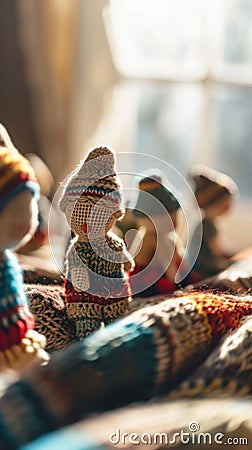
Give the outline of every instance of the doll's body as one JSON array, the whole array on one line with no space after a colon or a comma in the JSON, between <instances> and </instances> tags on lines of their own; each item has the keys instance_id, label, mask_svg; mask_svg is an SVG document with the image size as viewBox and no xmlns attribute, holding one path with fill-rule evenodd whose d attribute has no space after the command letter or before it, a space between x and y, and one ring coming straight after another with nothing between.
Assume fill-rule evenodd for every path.
<instances>
[{"instance_id":1,"label":"doll's body","mask_svg":"<svg viewBox=\"0 0 252 450\"><path fill-rule=\"evenodd\" d=\"M93 243L79 241L78 239L71 244L67 254L67 269L65 285L65 289L68 317L75 320L77 335L79 339L89 334L96 329L100 328L102 322L106 325L121 316L128 309L130 292L128 281L126 280L122 262L113 262L114 252L122 252L126 256L124 242L114 234L110 233L105 240L106 244L104 247L104 238L96 241L96 243L99 247L99 255L93 250ZM82 290L75 287L75 282L84 288ZM111 248L111 255L108 253ZM87 274L86 268L89 269Z\"/></svg>"},{"instance_id":2,"label":"doll's body","mask_svg":"<svg viewBox=\"0 0 252 450\"><path fill-rule=\"evenodd\" d=\"M0 227L1 231L0 242L0 371L6 368L22 369L31 361L37 359L48 359L45 352L41 349L45 346L45 338L34 331L34 319L29 310L28 302L24 288L22 272L17 260L11 249L23 244L28 240L35 230L37 225L37 199L39 192L39 188L33 172L27 160L21 156L12 144L5 129L0 124L0 166L1 176L0 191Z\"/></svg>"},{"instance_id":3,"label":"doll's body","mask_svg":"<svg viewBox=\"0 0 252 450\"><path fill-rule=\"evenodd\" d=\"M178 238L175 232L158 232L158 252L157 249L157 234L153 229L153 225L150 218L138 219L138 221L140 226L139 231L142 238L142 243L141 248L134 258L135 262L135 268L130 274L133 291L137 290L137 294L141 296L150 296L174 292L178 287L174 280L180 266L182 259L178 242ZM150 267L150 263L152 265L151 269L145 272L141 273L145 268ZM137 283L132 277L138 273ZM170 215L175 217L176 213ZM157 216L156 220L158 223L159 219Z\"/></svg>"},{"instance_id":4,"label":"doll's body","mask_svg":"<svg viewBox=\"0 0 252 450\"><path fill-rule=\"evenodd\" d=\"M74 325L76 339L80 340L104 324L108 324L122 315L128 309L130 298L130 287L125 274L125 265L130 266L132 259L126 250L125 243L110 230L117 219L123 215L119 190L120 184L114 172L114 154L104 146L92 151L69 181L60 204L61 208L65 213L73 234L75 235L66 256L66 266L65 289L67 315ZM106 163L107 163L108 175L100 179L100 174L106 174ZM93 174L93 178L89 180L89 173Z\"/></svg>"},{"instance_id":5,"label":"doll's body","mask_svg":"<svg viewBox=\"0 0 252 450\"><path fill-rule=\"evenodd\" d=\"M202 241L199 254L197 260L195 264L195 270L203 276L203 278L209 276L213 275L225 269L229 266L231 262L229 257L225 253L221 245L219 237L218 228L216 221L205 216L202 221Z\"/></svg>"},{"instance_id":6,"label":"doll's body","mask_svg":"<svg viewBox=\"0 0 252 450\"><path fill-rule=\"evenodd\" d=\"M137 221L142 240L141 247L137 253L134 248L134 241L130 250L134 257L136 265L134 270L130 273L130 277L133 293L142 296L151 296L161 294L171 293L180 287L175 282L176 275L181 268L181 264L183 256L183 248L179 238L176 232L178 216L178 211L180 207L179 203L172 193L163 185L160 177L156 175L152 175L141 180L139 184L139 196L133 213ZM188 279L188 283L192 280Z\"/></svg>"}]
</instances>

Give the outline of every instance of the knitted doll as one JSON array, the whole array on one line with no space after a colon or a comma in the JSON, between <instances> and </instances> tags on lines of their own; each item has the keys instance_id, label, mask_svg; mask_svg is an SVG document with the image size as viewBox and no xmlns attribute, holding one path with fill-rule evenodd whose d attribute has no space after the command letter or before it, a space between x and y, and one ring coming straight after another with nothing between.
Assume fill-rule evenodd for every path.
<instances>
[{"instance_id":1,"label":"knitted doll","mask_svg":"<svg viewBox=\"0 0 252 450\"><path fill-rule=\"evenodd\" d=\"M130 280L133 292L135 294L146 297L159 294L171 293L179 287L175 282L175 277L182 261L183 248L176 231L178 215L180 204L171 192L163 185L161 177L157 175L152 175L142 179L139 183L139 195L133 213L137 220L140 233L142 237L142 244L140 249L136 255L135 254L134 241L129 251L135 255L134 259L136 264L134 269L130 274ZM193 280L187 279L188 283Z\"/></svg>"},{"instance_id":2,"label":"knitted doll","mask_svg":"<svg viewBox=\"0 0 252 450\"><path fill-rule=\"evenodd\" d=\"M13 145L4 127L0 123L0 227L1 231L0 238L0 371L9 368L20 370L33 360L48 360L46 352L42 349L45 345L45 337L34 331L34 319L29 310L27 299L24 290L22 273L16 257L10 249L24 243L36 229L37 223L37 199L39 195L39 187L30 164L18 151Z\"/></svg>"},{"instance_id":3,"label":"knitted doll","mask_svg":"<svg viewBox=\"0 0 252 450\"><path fill-rule=\"evenodd\" d=\"M123 269L129 270L133 264L132 259L126 250L124 242L110 230L117 219L123 216L124 212L121 205L120 182L114 167L115 161L113 151L106 147L93 148L86 158L69 177L62 197L60 201L60 208L65 214L74 237L66 256L66 271L65 284L66 306L67 315L74 325L76 339L80 340L101 326L102 323L106 325L121 316L128 309L130 298L130 288Z\"/></svg>"},{"instance_id":4,"label":"knitted doll","mask_svg":"<svg viewBox=\"0 0 252 450\"><path fill-rule=\"evenodd\" d=\"M195 196L201 209L203 217L202 226L202 241L200 251L195 264L195 270L200 274L201 278L211 276L225 269L230 265L231 261L229 256L225 254L218 232L218 218L228 212L232 205L233 197L237 194L238 190L237 186L233 180L228 176L222 173L203 165L197 165L191 169L191 177L195 185ZM195 246L197 239L198 228L196 228L190 247L190 253L194 258Z\"/></svg>"},{"instance_id":5,"label":"knitted doll","mask_svg":"<svg viewBox=\"0 0 252 450\"><path fill-rule=\"evenodd\" d=\"M19 253L24 254L34 254L34 251L42 247L48 246L48 220L50 212L50 208L52 208L52 205L49 199L50 194L52 190L54 182L53 176L47 165L45 163L39 156L33 153L26 153L24 156L29 162L34 172L39 184L40 188L40 197L38 203L38 226L32 238L25 246L19 247Z\"/></svg>"}]
</instances>

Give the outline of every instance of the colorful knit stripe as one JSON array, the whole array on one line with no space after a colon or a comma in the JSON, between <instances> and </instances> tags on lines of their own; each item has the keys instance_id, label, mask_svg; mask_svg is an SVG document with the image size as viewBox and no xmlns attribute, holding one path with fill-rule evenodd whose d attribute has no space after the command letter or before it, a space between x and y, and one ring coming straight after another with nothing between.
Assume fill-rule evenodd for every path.
<instances>
[{"instance_id":1,"label":"colorful knit stripe","mask_svg":"<svg viewBox=\"0 0 252 450\"><path fill-rule=\"evenodd\" d=\"M17 258L10 250L6 250L3 256L0 260L0 312L4 311L10 307L17 305L24 306L24 305L28 306L28 302L23 287L23 276L22 271L19 266Z\"/></svg>"},{"instance_id":2,"label":"colorful knit stripe","mask_svg":"<svg viewBox=\"0 0 252 450\"><path fill-rule=\"evenodd\" d=\"M38 184L35 178L36 177L30 177L32 176L28 173L22 173L14 171L13 173L9 173L7 172L6 176L1 180L2 184L1 193L1 195L5 195L8 191L14 188L16 184L23 183L29 181L31 181L37 184ZM5 166L4 170L8 169Z\"/></svg>"},{"instance_id":3,"label":"colorful knit stripe","mask_svg":"<svg viewBox=\"0 0 252 450\"><path fill-rule=\"evenodd\" d=\"M120 191L111 191L111 188L104 188L104 186L100 187L96 185L92 186L88 186L86 187L82 185L83 186L69 186L66 190L66 195L72 195L77 197L78 198L82 195L86 196L90 196L102 198L106 195L106 200L116 203L120 202L121 200L121 196Z\"/></svg>"},{"instance_id":4,"label":"colorful knit stripe","mask_svg":"<svg viewBox=\"0 0 252 450\"><path fill-rule=\"evenodd\" d=\"M70 264L74 263L84 265L94 272L112 278L123 277L124 272L123 269L122 262L124 262L125 257L123 253L124 245L119 238L115 239L111 238L107 239L103 236L98 240L94 240L91 242L83 242L77 241L74 245L73 250L67 254Z\"/></svg>"},{"instance_id":5,"label":"colorful knit stripe","mask_svg":"<svg viewBox=\"0 0 252 450\"><path fill-rule=\"evenodd\" d=\"M66 299L67 303L80 302L95 303L103 305L107 305L119 301L120 298L125 298L130 297L131 293L131 289L129 284L126 279L122 285L122 288L120 292L118 290L110 291L110 297L103 297L99 295L100 291L97 294L97 295L82 291L76 290L74 286L73 286L71 282L65 279L65 291ZM120 297L118 296L120 293Z\"/></svg>"},{"instance_id":6,"label":"colorful knit stripe","mask_svg":"<svg viewBox=\"0 0 252 450\"><path fill-rule=\"evenodd\" d=\"M39 198L39 194L40 190L38 183L36 181L28 180L23 180L18 183L19 184L13 183L11 181L11 186L8 186L8 191L7 188L5 193L1 191L1 187L0 190L0 211L16 196L22 192L22 191L27 190L31 191L37 200Z\"/></svg>"},{"instance_id":7,"label":"colorful knit stripe","mask_svg":"<svg viewBox=\"0 0 252 450\"><path fill-rule=\"evenodd\" d=\"M220 344L210 355L199 368L176 389L170 393L169 398L173 399L215 394L215 396L224 395L228 397L236 395L246 396L252 394L252 385L251 381L252 371L251 363L252 351L252 316L244 321L238 328L231 333L227 334Z\"/></svg>"},{"instance_id":8,"label":"colorful knit stripe","mask_svg":"<svg viewBox=\"0 0 252 450\"><path fill-rule=\"evenodd\" d=\"M7 202L15 195L25 188L30 189L38 195L39 190L39 186L36 179L34 172L28 161L14 148L10 148L0 147L0 175L1 173L0 182L0 208L3 208ZM6 202L6 197L8 199Z\"/></svg>"},{"instance_id":9,"label":"colorful knit stripe","mask_svg":"<svg viewBox=\"0 0 252 450\"><path fill-rule=\"evenodd\" d=\"M204 294L202 294L204 301L199 302L198 309L206 316L209 323L211 327L212 336L214 340L219 338L225 334L229 330L233 330L237 328L244 316L248 315L252 313L252 296L250 301L245 298L234 298L226 298L221 302L217 302L213 304L212 300L208 298L204 298Z\"/></svg>"},{"instance_id":10,"label":"colorful knit stripe","mask_svg":"<svg viewBox=\"0 0 252 450\"><path fill-rule=\"evenodd\" d=\"M25 335L28 330L34 328L34 319L29 310L28 305L28 301L24 291L22 273L16 257L10 250L6 250L0 262L0 350L6 350L14 345L19 344L21 340Z\"/></svg>"},{"instance_id":11,"label":"colorful knit stripe","mask_svg":"<svg viewBox=\"0 0 252 450\"><path fill-rule=\"evenodd\" d=\"M28 309L26 305L9 304L4 310L0 311L0 326L8 328L8 325L5 326L4 319L6 319L10 321L10 323L13 323L14 325L19 318L21 319L27 315Z\"/></svg>"},{"instance_id":12,"label":"colorful knit stripe","mask_svg":"<svg viewBox=\"0 0 252 450\"><path fill-rule=\"evenodd\" d=\"M29 179L34 179L34 174L33 170L25 158L20 154L16 151L10 150L12 149L0 148L0 158L1 184L2 186L9 182L14 176L14 178L18 175L22 174L27 175Z\"/></svg>"},{"instance_id":13,"label":"colorful knit stripe","mask_svg":"<svg viewBox=\"0 0 252 450\"><path fill-rule=\"evenodd\" d=\"M14 435L21 446L47 432L74 421L78 418L81 411L96 410L100 402L99 397L107 384L102 398L111 399L110 390L115 375L114 366L116 364L115 370L119 369L119 379L116 375L117 382L114 387L115 400L119 385L136 385L136 392L140 391L142 396L147 398L153 389L156 368L155 361L154 337L151 330L143 330L140 324L128 324L117 330L111 330L112 334L103 336L99 334L97 342L85 340L86 345L77 345L66 351L68 363L63 371L62 359L55 355L54 368L50 366L49 372L47 367L43 368L37 367L35 375L33 370L22 380L15 384L0 401L0 407L5 411L4 426L7 430L11 428ZM128 373L122 374L125 361L121 357L122 346L127 351L129 338L132 346L129 355L135 370L130 365ZM82 382L78 381L73 387L71 380L73 375L81 372ZM147 371L142 365L142 354L147 356L150 364ZM4 442L5 435L0 434L0 448L7 449L9 442ZM121 344L118 348L114 345L115 355L111 353L111 345L119 339ZM23 403L26 409L34 406L34 414L28 413L24 414ZM145 374L148 379L148 386L143 387L141 381ZM76 398L78 405L73 403L75 388L80 391ZM97 376L100 370L105 373L101 380ZM80 406L79 399L85 397L85 401ZM36 379L34 384L33 379L34 374ZM82 352L84 357L79 359ZM15 395L18 401L14 401ZM52 368L54 375L50 372ZM64 374L60 375L62 369Z\"/></svg>"},{"instance_id":14,"label":"colorful knit stripe","mask_svg":"<svg viewBox=\"0 0 252 450\"><path fill-rule=\"evenodd\" d=\"M21 286L19 277L17 275L17 283L15 286L15 282L13 278L9 276L9 278L7 275L6 279L8 280L9 284L4 285L0 280L0 285L2 288L2 294L0 297L0 315L13 307L16 308L16 306L22 307L27 304L27 298L24 292L20 290L20 286Z\"/></svg>"},{"instance_id":15,"label":"colorful knit stripe","mask_svg":"<svg viewBox=\"0 0 252 450\"><path fill-rule=\"evenodd\" d=\"M29 312L29 310L23 310L19 307L14 309L6 314L2 314L0 318L0 350L6 350L14 345L19 344L26 334L29 329L33 329L35 324L33 316Z\"/></svg>"},{"instance_id":16,"label":"colorful knit stripe","mask_svg":"<svg viewBox=\"0 0 252 450\"><path fill-rule=\"evenodd\" d=\"M8 330L4 330L0 328L0 350L3 351L12 347L12 346L20 344L22 338L23 339L24 338L29 328L27 322L28 321L24 321L18 320L15 325L10 324ZM31 325L34 325L34 322L32 320Z\"/></svg>"}]
</instances>

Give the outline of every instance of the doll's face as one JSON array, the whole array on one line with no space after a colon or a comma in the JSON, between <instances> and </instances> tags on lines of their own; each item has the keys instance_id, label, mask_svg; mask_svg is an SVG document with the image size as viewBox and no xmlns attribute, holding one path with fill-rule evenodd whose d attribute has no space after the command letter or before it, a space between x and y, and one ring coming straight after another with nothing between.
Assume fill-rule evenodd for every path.
<instances>
[{"instance_id":1,"label":"doll's face","mask_svg":"<svg viewBox=\"0 0 252 450\"><path fill-rule=\"evenodd\" d=\"M87 240L89 238L104 237L113 226L116 220L121 217L122 211L113 212L113 209L106 208L101 200L99 203L88 200L84 197L80 197L80 199L76 203L74 207L71 216L70 225L72 231L79 236L79 239Z\"/></svg>"},{"instance_id":2,"label":"doll's face","mask_svg":"<svg viewBox=\"0 0 252 450\"><path fill-rule=\"evenodd\" d=\"M38 225L38 209L37 202L32 193L28 190L21 193L11 200L0 213L0 227L1 231L0 236L0 251L21 246L27 243L35 232Z\"/></svg>"}]
</instances>

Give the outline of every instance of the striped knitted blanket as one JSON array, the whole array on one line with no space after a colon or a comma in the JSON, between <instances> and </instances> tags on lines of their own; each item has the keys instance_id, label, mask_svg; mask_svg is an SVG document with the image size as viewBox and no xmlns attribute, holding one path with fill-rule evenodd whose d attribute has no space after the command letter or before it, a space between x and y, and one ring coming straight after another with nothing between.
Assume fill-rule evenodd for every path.
<instances>
[{"instance_id":1,"label":"striped knitted blanket","mask_svg":"<svg viewBox=\"0 0 252 450\"><path fill-rule=\"evenodd\" d=\"M78 439L78 435L71 428L71 424L82 421L93 413L111 410L137 401L146 402L160 397L168 404L178 398L215 395L216 393L228 396L236 394L246 396L252 394L252 339L252 296L237 297L232 295L198 291L179 295L150 306L141 307L124 318L94 333L81 342L54 354L49 364L44 367L36 366L8 388L0 400L0 449L17 449L31 442L31 449L50 448L69 450L89 448L110 448L106 445L97 442L95 433L90 439L82 437L82 445ZM36 439L45 439L46 434L49 444L35 446ZM55 434L50 432L60 430Z\"/></svg>"}]
</instances>

